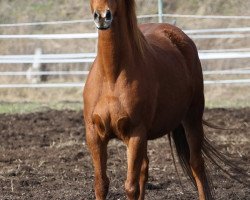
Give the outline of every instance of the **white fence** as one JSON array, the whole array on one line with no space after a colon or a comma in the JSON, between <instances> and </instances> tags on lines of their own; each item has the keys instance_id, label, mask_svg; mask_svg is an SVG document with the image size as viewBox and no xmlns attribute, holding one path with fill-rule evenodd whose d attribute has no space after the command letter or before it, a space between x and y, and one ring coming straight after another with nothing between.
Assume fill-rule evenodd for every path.
<instances>
[{"instance_id":1,"label":"white fence","mask_svg":"<svg viewBox=\"0 0 250 200\"><path fill-rule=\"evenodd\" d=\"M96 55L96 53L79 53L77 54L43 54L40 56L39 63L45 63L49 64L56 63L91 63L93 62ZM221 50L204 50L200 52L199 53L199 58L202 60L206 60L225 59L233 59L246 58L250 58L250 51L248 52L243 49L241 50L243 51L230 51L225 49L225 53ZM30 64L34 63L35 55L11 55L3 56L4 55L0 56L0 64Z\"/></svg>"},{"instance_id":2,"label":"white fence","mask_svg":"<svg viewBox=\"0 0 250 200\"><path fill-rule=\"evenodd\" d=\"M0 39L26 39L45 40L52 40L71 39L96 39L97 37L97 33L86 33L82 34L46 34L38 35L40 34L34 35L0 35ZM216 34L218 35L213 34L191 35L189 33L189 36L193 39L225 39L229 38L233 39L240 38L249 38L250 36L250 34Z\"/></svg>"},{"instance_id":3,"label":"white fence","mask_svg":"<svg viewBox=\"0 0 250 200\"><path fill-rule=\"evenodd\" d=\"M36 62L49 64L54 63L92 63L97 53L74 53L72 54L43 54L39 56L39 60L36 60L36 55L0 55L0 64L33 64L35 59ZM222 38L220 39L233 38L250 38L250 27L241 27L237 28L204 29L192 30L184 30L192 39L215 39ZM97 33L84 33L82 34L50 34L28 35L0 35L0 40L21 39L46 40L78 39L97 39ZM250 48L243 48L241 49L232 49L210 50L203 50L199 51L199 56L201 60L228 59L237 59L250 58ZM46 75L87 75L89 71L17 71L13 72L6 71L0 72L0 76L26 76L29 72L29 76ZM61 88L74 87L83 87L84 83L45 83L41 84L37 83L33 84L0 84L0 88L53 88L57 87ZM159 21L163 17L174 17L206 19L225 19L246 20L250 20L250 16L205 16L189 15L167 14L162 14L160 11L158 15L147 15L137 17L139 18L144 18L159 17ZM85 23L93 22L92 20L75 20L71 21L42 22L13 24L0 24L0 28L9 27L31 26L42 25L66 24ZM250 75L250 70L246 69L238 69L214 71L204 71L204 75ZM250 79L239 79L237 80L205 80L205 84L250 84Z\"/></svg>"},{"instance_id":4,"label":"white fence","mask_svg":"<svg viewBox=\"0 0 250 200\"><path fill-rule=\"evenodd\" d=\"M221 39L232 38L249 38L250 36L250 27L241 27L239 28L229 28L209 29L188 30L184 30L185 33L189 35L192 39L216 39L223 38ZM0 39L27 39L46 40L51 40L72 39L96 39L97 37L97 33L84 33L80 34L45 34L25 35L0 35ZM213 34L216 33L225 33L230 31L230 35L229 33L225 34ZM212 34L203 34L205 33L214 33ZM236 32L241 32L240 34Z\"/></svg>"}]
</instances>

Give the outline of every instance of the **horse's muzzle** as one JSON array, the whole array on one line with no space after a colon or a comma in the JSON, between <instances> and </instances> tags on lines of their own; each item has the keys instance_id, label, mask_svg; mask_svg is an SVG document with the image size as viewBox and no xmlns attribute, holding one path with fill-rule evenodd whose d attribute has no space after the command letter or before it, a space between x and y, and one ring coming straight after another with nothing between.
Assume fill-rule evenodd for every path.
<instances>
[{"instance_id":1,"label":"horse's muzzle","mask_svg":"<svg viewBox=\"0 0 250 200\"><path fill-rule=\"evenodd\" d=\"M110 28L111 26L111 25L113 18L112 14L110 10L100 11L96 11L98 10L94 11L94 22L96 26L99 30L106 30Z\"/></svg>"}]
</instances>

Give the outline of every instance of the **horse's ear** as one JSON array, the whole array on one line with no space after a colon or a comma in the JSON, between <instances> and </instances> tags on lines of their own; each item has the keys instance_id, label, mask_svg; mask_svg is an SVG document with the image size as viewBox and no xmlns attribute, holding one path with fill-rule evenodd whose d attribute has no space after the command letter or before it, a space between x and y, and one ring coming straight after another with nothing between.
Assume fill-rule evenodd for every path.
<instances>
[{"instance_id":1,"label":"horse's ear","mask_svg":"<svg viewBox=\"0 0 250 200\"><path fill-rule=\"evenodd\" d=\"M129 117L125 116L123 117L122 117L117 120L117 128L119 132L126 134L128 134L128 133L130 129L130 125L129 121L130 123Z\"/></svg>"},{"instance_id":2,"label":"horse's ear","mask_svg":"<svg viewBox=\"0 0 250 200\"><path fill-rule=\"evenodd\" d=\"M93 123L97 129L98 132L100 136L104 137L106 132L107 128L105 125L105 124L103 120L100 116L101 115L95 114L94 113L92 120L93 118Z\"/></svg>"}]
</instances>

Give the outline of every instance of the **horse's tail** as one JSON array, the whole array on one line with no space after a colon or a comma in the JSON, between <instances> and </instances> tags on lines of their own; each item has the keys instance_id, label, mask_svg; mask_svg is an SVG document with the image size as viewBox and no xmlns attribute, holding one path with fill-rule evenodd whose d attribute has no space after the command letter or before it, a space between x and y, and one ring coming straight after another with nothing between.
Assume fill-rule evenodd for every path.
<instances>
[{"instance_id":1,"label":"horse's tail","mask_svg":"<svg viewBox=\"0 0 250 200\"><path fill-rule=\"evenodd\" d=\"M203 147L202 151L205 158L205 159L209 160L212 164L216 166L223 172L231 178L244 185L250 186L249 180L248 180L250 177L245 170L239 167L239 163L240 164L244 165L245 163L239 160L237 160L237 164L233 164L236 162L229 157L224 155L220 152L214 147L206 136L204 136ZM210 128L222 130L235 130L237 129L226 128L215 125L203 120L203 124ZM242 174L241 179L238 178L238 174Z\"/></svg>"},{"instance_id":2,"label":"horse's tail","mask_svg":"<svg viewBox=\"0 0 250 200\"><path fill-rule=\"evenodd\" d=\"M232 162L229 158L225 156L217 150L215 148L210 142L207 137L204 136L203 144L202 149L202 153L205 160L208 161L219 168L222 171L231 178L249 187L249 175L242 169L237 165ZM178 128L173 131L172 137L175 144L177 154L181 165L184 172L190 179L196 188L196 185L189 162L190 158L190 151L185 132L184 128L181 124ZM213 199L213 195L214 193L211 180L209 177L207 172L205 172L205 180L206 178L205 187L206 199ZM204 125L208 126L212 128L219 129L227 130L229 129L222 128L211 124L206 121ZM239 179L236 174L244 174L243 178ZM172 147L171 150L172 152Z\"/></svg>"},{"instance_id":3,"label":"horse's tail","mask_svg":"<svg viewBox=\"0 0 250 200\"><path fill-rule=\"evenodd\" d=\"M186 136L184 128L181 124L180 126L173 131L172 137L175 144L177 155L179 159L179 161L184 172L190 179L195 187L197 188L197 187L190 165L190 151ZM204 175L205 177L205 186L204 190L206 198L207 200L213 199L213 190L211 186L211 182L207 172L206 171ZM172 147L171 150L172 152Z\"/></svg>"},{"instance_id":4,"label":"horse's tail","mask_svg":"<svg viewBox=\"0 0 250 200\"><path fill-rule=\"evenodd\" d=\"M219 130L237 130L232 128L227 128L216 125L209 122L205 120L202 120L202 124L210 128L216 129Z\"/></svg>"}]
</instances>

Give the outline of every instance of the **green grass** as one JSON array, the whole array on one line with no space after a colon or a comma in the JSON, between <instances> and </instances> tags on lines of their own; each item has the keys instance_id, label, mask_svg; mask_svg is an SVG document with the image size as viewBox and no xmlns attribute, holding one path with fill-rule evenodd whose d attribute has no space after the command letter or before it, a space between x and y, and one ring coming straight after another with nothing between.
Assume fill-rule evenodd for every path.
<instances>
[{"instance_id":1,"label":"green grass","mask_svg":"<svg viewBox=\"0 0 250 200\"><path fill-rule=\"evenodd\" d=\"M50 109L62 110L66 109L75 110L82 110L82 103L80 102L52 102L48 103L30 102L21 102L23 103L18 102L14 103L2 102L0 104L0 114L6 113L7 114L13 114L17 113L22 114L26 113L44 111Z\"/></svg>"},{"instance_id":2,"label":"green grass","mask_svg":"<svg viewBox=\"0 0 250 200\"><path fill-rule=\"evenodd\" d=\"M48 103L34 102L16 102L12 103L8 102L1 102L0 105L0 114L15 114L17 113L22 114L34 112L45 111L49 109L64 110L66 109L79 111L83 109L82 102L72 102L67 101L63 102L52 102ZM250 107L250 101L247 100L249 99L241 100L236 100L232 101L230 100L223 99L219 100L207 100L206 103L206 107L209 108L237 108Z\"/></svg>"},{"instance_id":3,"label":"green grass","mask_svg":"<svg viewBox=\"0 0 250 200\"><path fill-rule=\"evenodd\" d=\"M206 101L206 108L239 108L250 107L250 101L248 99L242 100L233 100L235 101L228 100L222 99L224 100L210 100Z\"/></svg>"}]
</instances>

